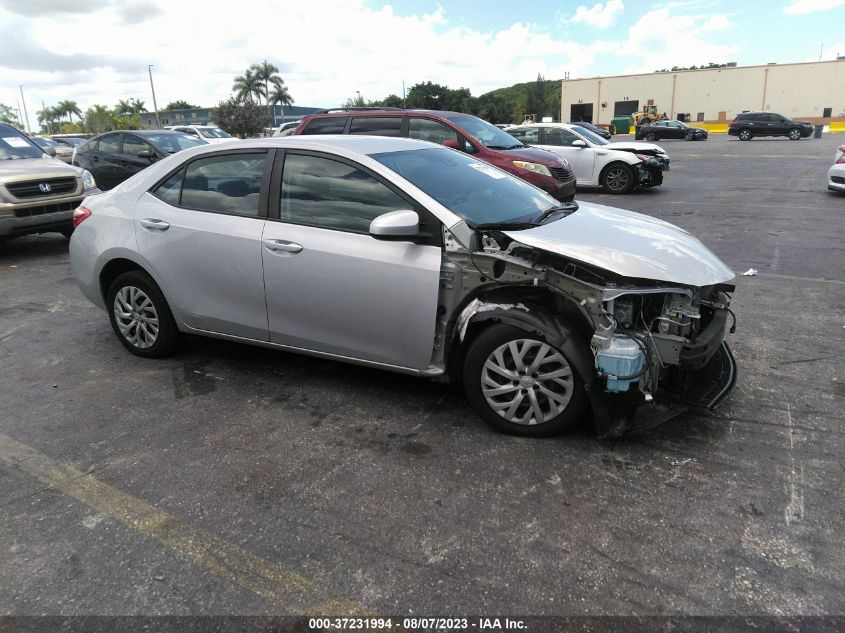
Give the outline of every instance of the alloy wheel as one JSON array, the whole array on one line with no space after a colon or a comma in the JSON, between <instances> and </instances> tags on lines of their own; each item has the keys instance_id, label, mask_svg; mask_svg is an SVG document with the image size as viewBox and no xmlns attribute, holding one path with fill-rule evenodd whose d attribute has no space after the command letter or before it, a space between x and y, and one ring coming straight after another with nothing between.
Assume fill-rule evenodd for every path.
<instances>
[{"instance_id":1,"label":"alloy wheel","mask_svg":"<svg viewBox=\"0 0 845 633\"><path fill-rule=\"evenodd\" d=\"M798 140L801 138L801 134L799 130L795 129L791 129L793 130L790 130L788 135L791 140Z\"/></svg>"},{"instance_id":2,"label":"alloy wheel","mask_svg":"<svg viewBox=\"0 0 845 633\"><path fill-rule=\"evenodd\" d=\"M629 179L627 171L621 167L613 167L607 172L606 179L608 189L612 191L622 191L627 187Z\"/></svg>"},{"instance_id":3,"label":"alloy wheel","mask_svg":"<svg viewBox=\"0 0 845 633\"><path fill-rule=\"evenodd\" d=\"M483 366L481 378L482 392L490 408L507 421L522 425L538 425L554 419L566 409L574 392L574 379L571 367L562 354L546 343L532 339L516 339L500 345L488 356Z\"/></svg>"},{"instance_id":4,"label":"alloy wheel","mask_svg":"<svg viewBox=\"0 0 845 633\"><path fill-rule=\"evenodd\" d=\"M132 345L140 349L146 349L151 347L156 343L159 333L159 323L158 314L152 301L144 291L134 286L123 286L115 295L113 309L116 322L121 335Z\"/></svg>"}]
</instances>

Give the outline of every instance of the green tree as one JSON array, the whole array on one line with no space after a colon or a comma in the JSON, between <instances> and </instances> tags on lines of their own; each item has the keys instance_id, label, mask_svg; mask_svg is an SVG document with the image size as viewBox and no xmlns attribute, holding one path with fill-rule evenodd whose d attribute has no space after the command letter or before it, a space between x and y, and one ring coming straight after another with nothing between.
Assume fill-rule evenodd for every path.
<instances>
[{"instance_id":1,"label":"green tree","mask_svg":"<svg viewBox=\"0 0 845 633\"><path fill-rule=\"evenodd\" d=\"M60 121L62 114L60 110L56 107L45 107L45 108L36 112L37 120L41 127L42 133L53 133L54 128L58 129L58 122Z\"/></svg>"},{"instance_id":2,"label":"green tree","mask_svg":"<svg viewBox=\"0 0 845 633\"><path fill-rule=\"evenodd\" d=\"M13 108L9 107L4 104L0 103L0 122L4 122L17 128L21 124L14 112Z\"/></svg>"},{"instance_id":3,"label":"green tree","mask_svg":"<svg viewBox=\"0 0 845 633\"><path fill-rule=\"evenodd\" d=\"M370 101L369 105L373 107L402 107L404 106L402 98L394 94L391 94L381 100Z\"/></svg>"},{"instance_id":4,"label":"green tree","mask_svg":"<svg viewBox=\"0 0 845 633\"><path fill-rule=\"evenodd\" d=\"M96 134L117 129L116 122L116 117L114 110L99 104L95 104L86 110L84 118L84 127L86 132Z\"/></svg>"},{"instance_id":5,"label":"green tree","mask_svg":"<svg viewBox=\"0 0 845 633\"><path fill-rule=\"evenodd\" d=\"M238 101L245 103L253 103L253 97L257 97L260 104L263 87L260 80L255 74L252 68L248 68L243 75L240 75L235 78L232 89Z\"/></svg>"},{"instance_id":6,"label":"green tree","mask_svg":"<svg viewBox=\"0 0 845 633\"><path fill-rule=\"evenodd\" d=\"M227 100L219 102L218 106L212 110L211 117L215 123L232 135L241 138L248 138L263 133L264 129L269 126L271 120L266 109L262 106L255 103L250 99L241 99L236 95Z\"/></svg>"},{"instance_id":7,"label":"green tree","mask_svg":"<svg viewBox=\"0 0 845 633\"><path fill-rule=\"evenodd\" d=\"M198 109L200 106L193 105L186 101L182 100L177 100L168 104L164 109L168 111L173 110Z\"/></svg>"},{"instance_id":8,"label":"green tree","mask_svg":"<svg viewBox=\"0 0 845 633\"><path fill-rule=\"evenodd\" d=\"M139 99L132 97L129 101L130 107L130 111L134 114L139 114L147 111L145 106L145 102Z\"/></svg>"},{"instance_id":9,"label":"green tree","mask_svg":"<svg viewBox=\"0 0 845 633\"><path fill-rule=\"evenodd\" d=\"M416 84L410 88L407 94L406 101L408 107L436 110L440 110L444 109L443 104L449 91L448 87L428 81Z\"/></svg>"},{"instance_id":10,"label":"green tree","mask_svg":"<svg viewBox=\"0 0 845 633\"><path fill-rule=\"evenodd\" d=\"M294 103L294 99L290 94L287 87L282 79L278 78L271 83L272 87L267 98L268 105L272 106L278 104L282 106L289 106Z\"/></svg>"},{"instance_id":11,"label":"green tree","mask_svg":"<svg viewBox=\"0 0 845 633\"><path fill-rule=\"evenodd\" d=\"M477 115L493 123L508 123L512 122L513 106L505 99L497 95L483 95L477 99ZM521 124L522 119L518 120Z\"/></svg>"},{"instance_id":12,"label":"green tree","mask_svg":"<svg viewBox=\"0 0 845 633\"><path fill-rule=\"evenodd\" d=\"M361 107L367 107L367 102L364 98L359 92L355 97L351 97L341 104L341 107L346 109L350 108ZM372 107L378 107L377 105Z\"/></svg>"},{"instance_id":13,"label":"green tree","mask_svg":"<svg viewBox=\"0 0 845 633\"><path fill-rule=\"evenodd\" d=\"M82 113L78 106L77 102L72 100L61 100L55 107L56 112L62 117L67 116L69 122L73 123L73 116L75 115L80 118L82 117Z\"/></svg>"}]
</instances>

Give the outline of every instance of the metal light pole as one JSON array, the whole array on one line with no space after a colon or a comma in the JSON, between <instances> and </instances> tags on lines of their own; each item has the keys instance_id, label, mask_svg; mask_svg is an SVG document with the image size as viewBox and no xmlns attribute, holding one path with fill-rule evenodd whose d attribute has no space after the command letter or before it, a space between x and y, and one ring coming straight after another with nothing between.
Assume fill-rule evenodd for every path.
<instances>
[{"instance_id":1,"label":"metal light pole","mask_svg":"<svg viewBox=\"0 0 845 633\"><path fill-rule=\"evenodd\" d=\"M26 121L25 125L25 129L28 134L32 134L31 133L27 110L22 88L23 88L23 84L19 85L19 86L24 113Z\"/></svg>"},{"instance_id":2,"label":"metal light pole","mask_svg":"<svg viewBox=\"0 0 845 633\"><path fill-rule=\"evenodd\" d=\"M148 69L150 81L152 95L154 106L157 128L161 130L161 123L157 106L155 93L151 69L154 65L148 65Z\"/></svg>"}]
</instances>

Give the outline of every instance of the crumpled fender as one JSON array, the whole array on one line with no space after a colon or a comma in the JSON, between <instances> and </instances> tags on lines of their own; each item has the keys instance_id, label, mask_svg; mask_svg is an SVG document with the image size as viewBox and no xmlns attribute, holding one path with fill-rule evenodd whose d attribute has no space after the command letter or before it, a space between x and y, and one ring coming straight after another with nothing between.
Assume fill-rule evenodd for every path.
<instances>
[{"instance_id":1,"label":"crumpled fender","mask_svg":"<svg viewBox=\"0 0 845 633\"><path fill-rule=\"evenodd\" d=\"M519 302L510 304L486 302L474 298L462 311L455 326L455 335L463 341L468 326L472 323L491 321L503 323L543 337L548 343L561 350L571 362L585 386L587 396L592 408L594 420L600 437L613 426L612 413L607 404L603 391L596 387L597 375L595 368L595 360L587 345L579 344L575 331L563 321L547 310L524 302Z\"/></svg>"}]
</instances>

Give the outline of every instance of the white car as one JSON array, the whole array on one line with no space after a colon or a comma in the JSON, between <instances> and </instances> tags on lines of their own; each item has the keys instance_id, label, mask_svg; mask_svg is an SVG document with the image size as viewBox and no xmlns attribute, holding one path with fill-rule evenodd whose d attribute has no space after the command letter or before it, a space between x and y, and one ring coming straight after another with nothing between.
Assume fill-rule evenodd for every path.
<instances>
[{"instance_id":1,"label":"white car","mask_svg":"<svg viewBox=\"0 0 845 633\"><path fill-rule=\"evenodd\" d=\"M831 167L828 172L827 178L828 182L828 188L830 191L845 192L845 145L837 147L837 152L834 159L835 163Z\"/></svg>"},{"instance_id":2,"label":"white car","mask_svg":"<svg viewBox=\"0 0 845 633\"><path fill-rule=\"evenodd\" d=\"M283 122L274 132L271 136L277 137L281 137L290 135L301 123L301 119L299 120Z\"/></svg>"},{"instance_id":3,"label":"white car","mask_svg":"<svg viewBox=\"0 0 845 633\"><path fill-rule=\"evenodd\" d=\"M192 125L185 125L181 126L164 126L167 129L192 135L197 137L211 144L228 142L237 140L219 127L214 126Z\"/></svg>"},{"instance_id":4,"label":"white car","mask_svg":"<svg viewBox=\"0 0 845 633\"><path fill-rule=\"evenodd\" d=\"M653 187L662 184L664 171L669 169L669 155L657 144L638 142L609 142L583 127L562 123L537 123L507 128L507 132L524 143L550 151L567 160L575 174L577 186L602 186L608 193L617 194L629 193L638 187Z\"/></svg>"}]
</instances>

